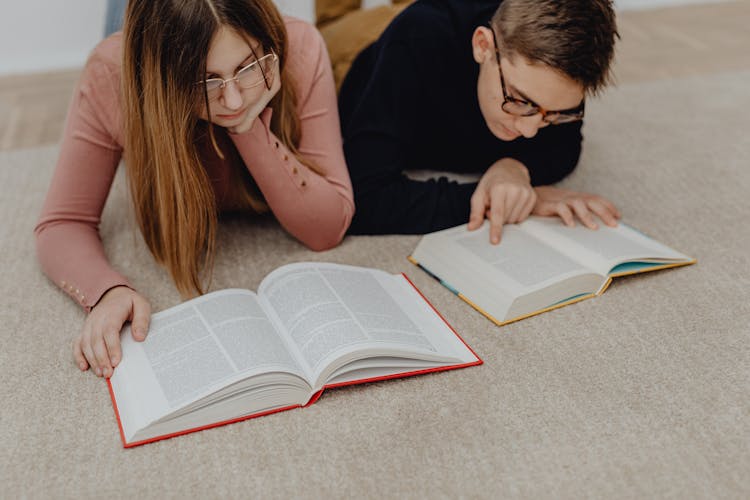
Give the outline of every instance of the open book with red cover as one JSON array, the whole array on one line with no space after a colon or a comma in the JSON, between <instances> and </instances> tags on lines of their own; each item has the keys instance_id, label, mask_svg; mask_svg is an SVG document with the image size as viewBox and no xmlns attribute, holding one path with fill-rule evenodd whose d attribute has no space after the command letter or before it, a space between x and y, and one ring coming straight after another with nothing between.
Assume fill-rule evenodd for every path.
<instances>
[{"instance_id":1,"label":"open book with red cover","mask_svg":"<svg viewBox=\"0 0 750 500\"><path fill-rule=\"evenodd\" d=\"M327 388L478 365L483 363L404 275L393 275L374 269L322 263L299 263L279 267L262 281L257 294L248 290L230 289L210 293L153 315L147 339L141 343L134 341L127 326L121 334L123 358L108 383L125 448L314 403Z\"/></svg>"}]
</instances>

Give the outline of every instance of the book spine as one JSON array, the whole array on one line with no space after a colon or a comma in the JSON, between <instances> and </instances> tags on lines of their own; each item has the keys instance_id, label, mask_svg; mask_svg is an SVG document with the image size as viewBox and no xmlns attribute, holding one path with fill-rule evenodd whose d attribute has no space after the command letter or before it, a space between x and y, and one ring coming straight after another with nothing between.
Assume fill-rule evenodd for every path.
<instances>
[{"instance_id":1,"label":"book spine","mask_svg":"<svg viewBox=\"0 0 750 500\"><path fill-rule=\"evenodd\" d=\"M501 326L508 322L502 322L491 315L448 283L432 272L413 258L411 255L407 259L437 281L444 287L454 294L496 325Z\"/></svg>"},{"instance_id":2,"label":"book spine","mask_svg":"<svg viewBox=\"0 0 750 500\"><path fill-rule=\"evenodd\" d=\"M454 287L433 273L427 268L414 259L413 257L409 256L408 260L421 269L427 274L434 279L439 282L439 283L457 296L461 296L460 292Z\"/></svg>"}]
</instances>

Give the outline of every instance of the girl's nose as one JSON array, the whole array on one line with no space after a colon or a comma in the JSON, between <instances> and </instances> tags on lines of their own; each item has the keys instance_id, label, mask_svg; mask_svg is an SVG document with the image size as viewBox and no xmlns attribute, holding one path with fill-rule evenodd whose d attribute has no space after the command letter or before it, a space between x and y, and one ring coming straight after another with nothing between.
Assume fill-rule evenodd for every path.
<instances>
[{"instance_id":1,"label":"girl's nose","mask_svg":"<svg viewBox=\"0 0 750 500\"><path fill-rule=\"evenodd\" d=\"M241 91L236 81L230 79L225 85L222 92L223 104L227 109L234 110L238 110L242 105L242 98Z\"/></svg>"}]
</instances>

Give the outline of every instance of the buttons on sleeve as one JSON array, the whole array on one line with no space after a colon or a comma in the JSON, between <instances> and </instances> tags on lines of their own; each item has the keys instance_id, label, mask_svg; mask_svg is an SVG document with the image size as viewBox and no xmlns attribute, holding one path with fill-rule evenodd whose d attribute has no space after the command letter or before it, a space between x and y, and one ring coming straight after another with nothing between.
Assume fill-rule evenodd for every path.
<instances>
[{"instance_id":1,"label":"buttons on sleeve","mask_svg":"<svg viewBox=\"0 0 750 500\"><path fill-rule=\"evenodd\" d=\"M291 172L294 176L298 178L297 180L299 187L303 188L307 186L306 180L302 177L302 173L296 165L291 165ZM283 162L288 164L290 160L290 156L288 152L283 150L281 143L277 139L274 143L274 147L278 150L280 150L280 158Z\"/></svg>"},{"instance_id":2,"label":"buttons on sleeve","mask_svg":"<svg viewBox=\"0 0 750 500\"><path fill-rule=\"evenodd\" d=\"M67 293L79 302L81 305L85 305L85 298L86 300L85 294L81 293L80 289L71 284L64 280L61 280L60 285L63 291Z\"/></svg>"}]
</instances>

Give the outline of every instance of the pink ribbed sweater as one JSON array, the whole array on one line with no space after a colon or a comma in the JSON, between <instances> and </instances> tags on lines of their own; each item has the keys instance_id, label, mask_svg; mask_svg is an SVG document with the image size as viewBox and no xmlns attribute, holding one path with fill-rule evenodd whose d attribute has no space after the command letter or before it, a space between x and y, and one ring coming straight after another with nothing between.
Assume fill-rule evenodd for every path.
<instances>
[{"instance_id":1,"label":"pink ribbed sweater","mask_svg":"<svg viewBox=\"0 0 750 500\"><path fill-rule=\"evenodd\" d=\"M300 155L322 171L322 175L316 174L293 156L269 129L271 110L267 108L248 133L233 135L220 128L218 140L225 152L232 143L239 155L229 154L224 162L215 156L204 164L213 185L219 209L230 209L227 193L231 161L242 162L253 177L275 217L288 232L313 249L324 249L338 244L350 224L354 209L352 190L342 150L335 89L330 63L324 42L314 27L297 19L286 19L289 47L287 64L297 91L301 130ZM118 33L100 43L89 58L74 94L67 120L58 161L38 224L35 229L38 257L45 274L88 311L107 290L117 285L132 286L124 275L113 268L105 256L98 229L102 211L123 152L124 145L120 88L122 35Z\"/></svg>"}]
</instances>

